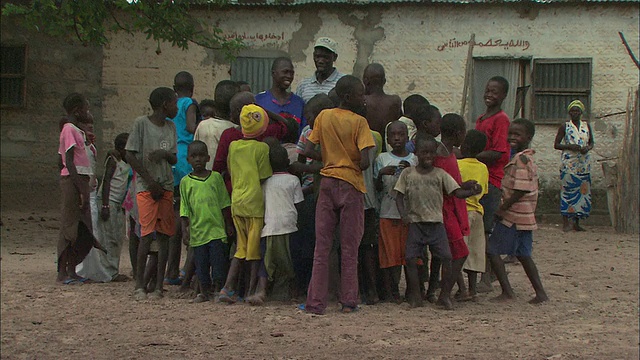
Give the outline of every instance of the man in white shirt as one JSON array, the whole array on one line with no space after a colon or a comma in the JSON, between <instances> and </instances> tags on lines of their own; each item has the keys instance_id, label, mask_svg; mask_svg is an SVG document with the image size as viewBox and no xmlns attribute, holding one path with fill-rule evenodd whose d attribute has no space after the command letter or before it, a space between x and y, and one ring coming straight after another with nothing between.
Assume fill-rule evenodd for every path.
<instances>
[{"instance_id":1,"label":"man in white shirt","mask_svg":"<svg viewBox=\"0 0 640 360\"><path fill-rule=\"evenodd\" d=\"M330 90L334 88L338 80L345 75L341 73L333 66L337 58L337 42L331 38L325 37L321 37L316 42L314 46L313 57L316 68L316 70L313 76L303 79L296 89L296 94L306 102L318 93L328 94Z\"/></svg>"}]
</instances>

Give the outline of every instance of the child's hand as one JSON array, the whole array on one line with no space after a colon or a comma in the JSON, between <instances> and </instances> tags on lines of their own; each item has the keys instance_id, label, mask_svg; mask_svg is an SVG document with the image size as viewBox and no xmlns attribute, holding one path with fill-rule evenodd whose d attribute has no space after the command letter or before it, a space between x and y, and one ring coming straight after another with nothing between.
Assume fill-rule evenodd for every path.
<instances>
[{"instance_id":1,"label":"child's hand","mask_svg":"<svg viewBox=\"0 0 640 360\"><path fill-rule=\"evenodd\" d=\"M233 225L231 224L226 224L225 229L226 227L226 233L228 237L231 237L235 235L235 230Z\"/></svg>"},{"instance_id":2,"label":"child's hand","mask_svg":"<svg viewBox=\"0 0 640 360\"><path fill-rule=\"evenodd\" d=\"M398 167L402 169L404 169L410 167L411 165L408 161L404 160L402 160L401 162L400 160Z\"/></svg>"},{"instance_id":3,"label":"child's hand","mask_svg":"<svg viewBox=\"0 0 640 360\"><path fill-rule=\"evenodd\" d=\"M150 184L149 189L151 193L152 198L155 202L163 198L164 194L164 189L159 183L154 181L154 182Z\"/></svg>"},{"instance_id":4,"label":"child's hand","mask_svg":"<svg viewBox=\"0 0 640 360\"><path fill-rule=\"evenodd\" d=\"M182 233L182 242L185 246L189 246L190 240L190 232L188 229Z\"/></svg>"},{"instance_id":5,"label":"child's hand","mask_svg":"<svg viewBox=\"0 0 640 360\"><path fill-rule=\"evenodd\" d=\"M476 185L480 186L480 190L482 190L480 185L478 184L476 180L468 180L468 181L461 183L460 186L463 190L475 190L476 186Z\"/></svg>"},{"instance_id":6,"label":"child's hand","mask_svg":"<svg viewBox=\"0 0 640 360\"><path fill-rule=\"evenodd\" d=\"M380 168L379 174L382 175L395 175L397 167L395 166L386 166L381 169Z\"/></svg>"},{"instance_id":7,"label":"child's hand","mask_svg":"<svg viewBox=\"0 0 640 360\"><path fill-rule=\"evenodd\" d=\"M153 162L158 163L167 157L167 153L166 150L161 149L157 149L150 153L148 156L149 161Z\"/></svg>"},{"instance_id":8,"label":"child's hand","mask_svg":"<svg viewBox=\"0 0 640 360\"><path fill-rule=\"evenodd\" d=\"M575 144L571 144L569 145L568 146L568 150L577 152L581 152L582 151L582 147L579 145Z\"/></svg>"},{"instance_id":9,"label":"child's hand","mask_svg":"<svg viewBox=\"0 0 640 360\"><path fill-rule=\"evenodd\" d=\"M482 192L482 186L480 184L476 183L477 184L474 184L473 188L474 194L481 194Z\"/></svg>"},{"instance_id":10,"label":"child's hand","mask_svg":"<svg viewBox=\"0 0 640 360\"><path fill-rule=\"evenodd\" d=\"M580 152L582 154L586 154L592 149L588 146L583 146L585 147L581 147Z\"/></svg>"},{"instance_id":11,"label":"child's hand","mask_svg":"<svg viewBox=\"0 0 640 360\"><path fill-rule=\"evenodd\" d=\"M103 206L101 209L101 211L100 216L102 220L106 222L109 219L110 215L110 210L108 206L107 207Z\"/></svg>"}]
</instances>

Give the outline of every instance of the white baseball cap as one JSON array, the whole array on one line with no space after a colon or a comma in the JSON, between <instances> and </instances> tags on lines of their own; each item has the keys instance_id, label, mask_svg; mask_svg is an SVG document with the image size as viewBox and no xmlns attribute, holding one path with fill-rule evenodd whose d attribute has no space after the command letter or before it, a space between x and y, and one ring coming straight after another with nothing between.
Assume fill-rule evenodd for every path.
<instances>
[{"instance_id":1,"label":"white baseball cap","mask_svg":"<svg viewBox=\"0 0 640 360\"><path fill-rule=\"evenodd\" d=\"M334 40L328 37L320 37L315 43L314 48L317 47L322 47L327 49L335 54L337 54L337 47L338 43Z\"/></svg>"}]
</instances>

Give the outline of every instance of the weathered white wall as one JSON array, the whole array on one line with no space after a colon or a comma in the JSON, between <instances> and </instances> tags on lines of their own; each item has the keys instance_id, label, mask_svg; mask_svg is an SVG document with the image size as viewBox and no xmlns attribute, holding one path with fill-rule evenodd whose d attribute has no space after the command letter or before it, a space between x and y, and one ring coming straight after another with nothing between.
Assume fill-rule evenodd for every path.
<instances>
[{"instance_id":1,"label":"weathered white wall","mask_svg":"<svg viewBox=\"0 0 640 360\"><path fill-rule=\"evenodd\" d=\"M464 41L474 32L478 41L501 39L503 43L513 40L513 46L475 47L473 56L548 58L579 58L588 57L593 58L592 117L625 110L629 88L637 88L639 80L638 72L618 38L617 31L623 31L635 52L639 53L638 36L638 4L607 3L582 5L540 4L529 7L522 5L435 5L397 4L393 6L349 7L342 6L275 8L233 8L225 12L199 13L212 23L216 23L230 36L246 36L247 54L276 50L290 54L296 67L295 85L315 70L311 56L314 39L321 36L330 36L339 42L337 66L341 71L359 76L366 62L379 62L385 66L387 73L387 92L399 94L403 98L413 93L423 94L444 112L460 112L467 46L443 46L451 40ZM196 79L196 99L211 98L216 82L229 78L230 63L216 52L195 46L185 52L161 43L161 54L155 54L157 45L141 36L114 34L110 46L104 48L103 83L105 94L103 105L104 135L112 138L121 131L128 131L134 118L148 111L147 97L156 86L171 86L174 74L182 70L190 71ZM552 192L559 187L558 173L559 153L552 148L558 125L539 125L533 147L537 150L542 186ZM596 142L594 159L616 156L624 129L622 116L593 120ZM602 173L598 164L594 164L594 188L604 189Z\"/></svg>"}]
</instances>

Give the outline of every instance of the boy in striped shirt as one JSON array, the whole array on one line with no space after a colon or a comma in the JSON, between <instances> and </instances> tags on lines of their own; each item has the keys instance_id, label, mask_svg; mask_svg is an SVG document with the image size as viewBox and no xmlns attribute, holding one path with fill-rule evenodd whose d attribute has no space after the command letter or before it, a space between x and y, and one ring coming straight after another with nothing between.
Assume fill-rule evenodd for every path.
<instances>
[{"instance_id":1,"label":"boy in striped shirt","mask_svg":"<svg viewBox=\"0 0 640 360\"><path fill-rule=\"evenodd\" d=\"M535 304L548 301L548 297L542 285L537 268L532 258L532 231L537 229L535 217L535 211L538 195L538 180L537 169L532 156L536 152L528 147L535 133L535 128L533 123L525 119L515 119L510 125L507 139L515 155L511 159L504 169L505 176L502 180L502 202L495 215L496 221L493 231L488 242L487 251L491 265L501 285L502 294L494 299L500 301L513 299L515 295L508 279L503 262L500 255L514 255L521 263L536 293L530 303Z\"/></svg>"}]
</instances>

